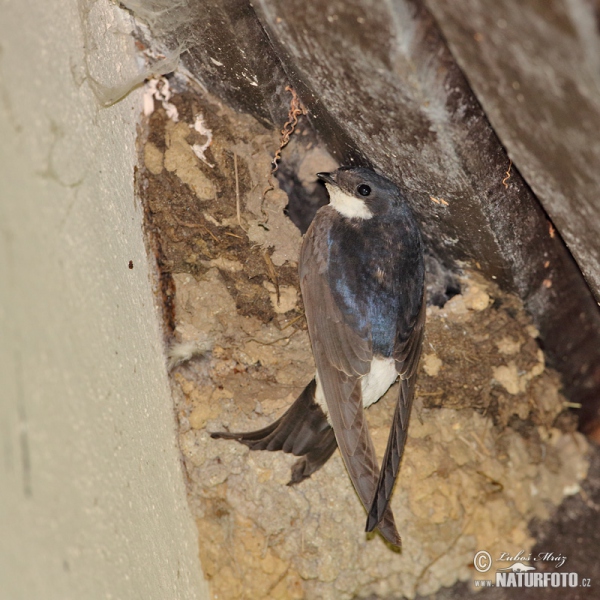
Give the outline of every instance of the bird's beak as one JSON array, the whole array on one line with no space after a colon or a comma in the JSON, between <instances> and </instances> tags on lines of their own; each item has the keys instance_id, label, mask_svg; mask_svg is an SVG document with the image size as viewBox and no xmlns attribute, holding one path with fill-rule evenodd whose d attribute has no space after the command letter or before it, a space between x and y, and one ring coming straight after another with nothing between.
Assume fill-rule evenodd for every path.
<instances>
[{"instance_id":1,"label":"bird's beak","mask_svg":"<svg viewBox=\"0 0 600 600\"><path fill-rule=\"evenodd\" d=\"M321 172L317 173L317 177L321 180L329 184L336 186L338 185L334 177L335 173Z\"/></svg>"}]
</instances>

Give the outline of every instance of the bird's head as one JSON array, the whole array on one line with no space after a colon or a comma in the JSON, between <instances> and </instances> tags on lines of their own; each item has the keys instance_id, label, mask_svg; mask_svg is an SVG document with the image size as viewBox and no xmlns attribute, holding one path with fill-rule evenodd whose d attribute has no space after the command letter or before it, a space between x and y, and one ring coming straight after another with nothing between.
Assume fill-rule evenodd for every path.
<instances>
[{"instance_id":1,"label":"bird's head","mask_svg":"<svg viewBox=\"0 0 600 600\"><path fill-rule=\"evenodd\" d=\"M400 190L393 182L370 169L362 167L342 167L331 173L317 173L318 177L325 182L331 201L331 205L343 215L349 218L369 219L375 216L384 215L394 207L403 205L403 196Z\"/></svg>"}]
</instances>

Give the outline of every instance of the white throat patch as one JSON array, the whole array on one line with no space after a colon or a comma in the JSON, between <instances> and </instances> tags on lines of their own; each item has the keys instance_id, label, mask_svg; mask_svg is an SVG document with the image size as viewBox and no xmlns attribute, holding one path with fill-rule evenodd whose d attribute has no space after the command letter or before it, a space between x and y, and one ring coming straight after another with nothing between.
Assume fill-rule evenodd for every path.
<instances>
[{"instance_id":1,"label":"white throat patch","mask_svg":"<svg viewBox=\"0 0 600 600\"><path fill-rule=\"evenodd\" d=\"M341 214L348 218L371 219L373 215L367 206L365 202L353 196L349 195L344 192L337 186L326 183L326 187L329 193L331 206Z\"/></svg>"}]
</instances>

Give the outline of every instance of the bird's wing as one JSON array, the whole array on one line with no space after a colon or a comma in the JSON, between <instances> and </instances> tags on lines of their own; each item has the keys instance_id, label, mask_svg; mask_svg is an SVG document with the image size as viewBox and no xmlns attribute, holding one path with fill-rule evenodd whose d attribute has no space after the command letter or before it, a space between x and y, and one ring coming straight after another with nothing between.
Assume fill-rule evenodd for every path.
<instances>
[{"instance_id":1,"label":"bird's wing","mask_svg":"<svg viewBox=\"0 0 600 600\"><path fill-rule=\"evenodd\" d=\"M373 354L369 332L361 334L347 324L339 308L334 301L327 278L327 238L326 225L316 218L304 239L300 259L300 281L310 336L319 379L324 393L330 418L341 453L353 484L366 510L370 508L376 489L379 473L376 455L363 410L362 400L361 377L369 373ZM401 543L390 508L384 511L377 525L385 539L396 545Z\"/></svg>"},{"instance_id":2,"label":"bird's wing","mask_svg":"<svg viewBox=\"0 0 600 600\"><path fill-rule=\"evenodd\" d=\"M391 429L381 471L367 520L367 531L372 531L386 514L406 442L409 419L414 395L417 371L421 353L424 330L426 306L424 293L420 309L416 318L413 329L406 340L398 339L395 346L393 355L400 378L400 389Z\"/></svg>"}]
</instances>

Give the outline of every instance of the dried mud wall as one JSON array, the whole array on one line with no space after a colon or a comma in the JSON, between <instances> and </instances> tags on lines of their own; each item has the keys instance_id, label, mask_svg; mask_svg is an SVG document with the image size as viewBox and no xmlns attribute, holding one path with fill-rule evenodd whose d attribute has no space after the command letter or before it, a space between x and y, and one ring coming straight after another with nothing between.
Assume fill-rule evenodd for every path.
<instances>
[{"instance_id":1,"label":"dried mud wall","mask_svg":"<svg viewBox=\"0 0 600 600\"><path fill-rule=\"evenodd\" d=\"M285 176L266 194L271 158L279 145L279 136L250 116L237 113L181 77L169 78L168 106L157 103L148 118L137 181L144 208L148 238L161 268L166 337L169 341L173 392L190 501L200 537L200 558L214 598L292 598L415 597L472 577L472 558L478 549L519 552L534 545L527 526L532 519L546 520L565 496L576 493L587 471L587 444L567 409L557 374L546 367L537 332L518 300L470 269L453 279L454 295L442 306L429 306L424 352L406 454L392 504L404 542L402 553L393 552L378 536L364 534L364 514L337 452L324 468L299 486L287 487L293 457L281 453L253 452L235 442L211 439L209 433L218 429L251 430L267 425L284 411L315 373L296 275L300 233L289 218L299 188L314 190L316 171L336 166L302 120L281 163L297 175L294 186ZM368 414L377 452L383 454L396 392L394 387ZM429 274L431 290L447 288L448 275L433 268Z\"/></svg>"}]
</instances>

